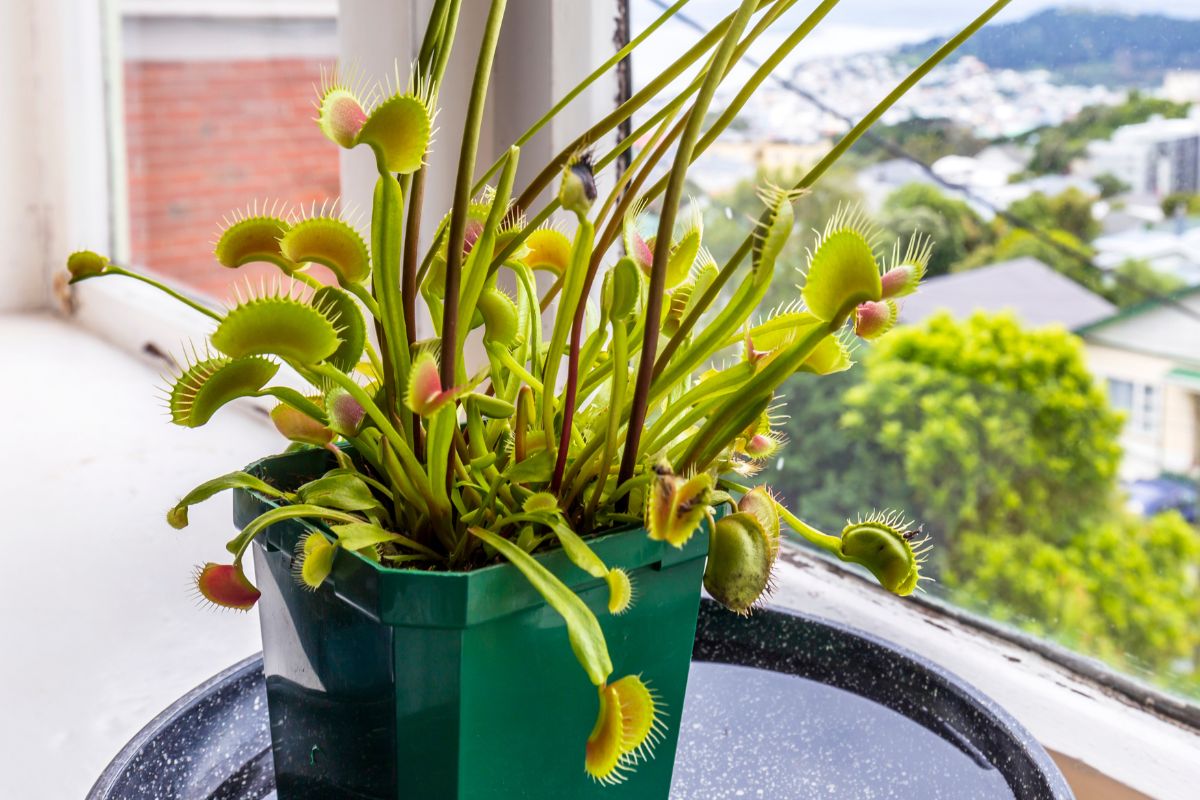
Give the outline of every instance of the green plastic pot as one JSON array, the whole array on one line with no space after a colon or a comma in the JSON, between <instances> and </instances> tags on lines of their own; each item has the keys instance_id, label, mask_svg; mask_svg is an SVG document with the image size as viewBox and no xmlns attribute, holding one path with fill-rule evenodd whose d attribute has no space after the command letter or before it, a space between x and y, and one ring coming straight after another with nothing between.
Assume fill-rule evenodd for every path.
<instances>
[{"instance_id":1,"label":"green plastic pot","mask_svg":"<svg viewBox=\"0 0 1200 800\"><path fill-rule=\"evenodd\" d=\"M379 798L411 800L666 799L668 794L693 642L708 533L705 527L681 550L650 540L642 529L611 533L590 541L607 565L624 567L633 578L637 601L624 616L608 614L606 585L571 564L559 550L538 557L542 563L582 597L601 622L617 677L640 673L663 700L668 733L650 761L641 764L625 783L607 788L592 781L584 771L584 746L598 712L598 693L574 658L563 622L516 569L505 563L462 574L387 568L351 552L339 552L330 578L315 593L297 584L291 572L295 542L315 526L294 519L268 527L255 541L255 575L263 596L259 602L275 771L280 800ZM247 470L283 488L292 489L333 466L327 453L315 450L260 460ZM275 504L261 495L240 490L234 497L235 521L239 528Z\"/></svg>"}]
</instances>

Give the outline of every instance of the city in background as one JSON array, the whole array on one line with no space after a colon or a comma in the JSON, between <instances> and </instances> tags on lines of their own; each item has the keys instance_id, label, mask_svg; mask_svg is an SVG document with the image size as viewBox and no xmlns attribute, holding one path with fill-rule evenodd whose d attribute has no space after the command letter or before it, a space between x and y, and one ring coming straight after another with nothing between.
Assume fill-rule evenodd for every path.
<instances>
[{"instance_id":1,"label":"city in background","mask_svg":"<svg viewBox=\"0 0 1200 800\"><path fill-rule=\"evenodd\" d=\"M784 260L798 270L781 276L773 294L780 305L797 299L805 246L839 206L861 203L879 223L883 247L922 231L937 242L925 287L901 307L899 328L878 347L859 347L853 371L818 380L797 376L784 399L790 441L767 479L813 522L836 531L846 517L877 508L898 508L921 523L937 542L935 594L1196 698L1200 693L1200 538L1195 527L1200 452L1200 19L1183 4L1164 2L1140 6L1181 16L1082 11L1021 2L918 86L797 207L797 229ZM219 300L246 274L221 271L208 256L215 220L269 188L294 204L338 194L338 160L312 124L311 87L336 54L336 6L293 18L193 17L171 12L172 4L127 3L121 29L129 244L131 259ZM689 192L705 215L705 243L719 262L731 253L759 209L756 186L794 182L933 45L930 34L955 23L956 4L928 2L901 25L850 3L831 31L782 68L693 171ZM698 35L683 22L671 22L634 58L634 85ZM699 0L684 10L702 28L720 18L723 4ZM634 31L661 12L652 0L630 0Z\"/></svg>"}]
</instances>

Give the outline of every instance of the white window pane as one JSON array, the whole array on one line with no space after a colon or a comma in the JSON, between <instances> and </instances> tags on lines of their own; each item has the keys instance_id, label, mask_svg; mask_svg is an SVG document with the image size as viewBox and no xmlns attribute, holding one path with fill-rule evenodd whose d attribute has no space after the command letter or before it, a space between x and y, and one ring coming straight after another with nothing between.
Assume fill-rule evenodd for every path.
<instances>
[{"instance_id":1,"label":"white window pane","mask_svg":"<svg viewBox=\"0 0 1200 800\"><path fill-rule=\"evenodd\" d=\"M1109 399L1111 404L1114 408L1128 411L1133 409L1133 384L1128 381L1110 378L1108 381Z\"/></svg>"}]
</instances>

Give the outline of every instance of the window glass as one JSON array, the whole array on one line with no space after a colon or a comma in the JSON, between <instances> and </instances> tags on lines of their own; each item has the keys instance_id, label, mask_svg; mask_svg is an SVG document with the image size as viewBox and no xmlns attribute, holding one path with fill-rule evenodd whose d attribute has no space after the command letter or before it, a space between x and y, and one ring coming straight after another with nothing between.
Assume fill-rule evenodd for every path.
<instances>
[{"instance_id":1,"label":"window glass","mask_svg":"<svg viewBox=\"0 0 1200 800\"><path fill-rule=\"evenodd\" d=\"M1125 380L1110 378L1108 381L1109 399L1110 403L1114 409L1126 411L1132 411L1133 407L1133 384Z\"/></svg>"},{"instance_id":2,"label":"window glass","mask_svg":"<svg viewBox=\"0 0 1200 800\"><path fill-rule=\"evenodd\" d=\"M153 4L126 1L121 5L121 84L123 92L124 174L127 184L126 220L131 262L217 301L229 298L233 284L275 278L279 270L259 263L234 270L220 269L211 253L222 219L240 211L277 207L285 212L339 195L339 152L324 139L313 122L314 86L336 59L336 2L303 3L301 17L283 4L259 1L209 10L206 4L171 2Z\"/></svg>"},{"instance_id":3,"label":"window glass","mask_svg":"<svg viewBox=\"0 0 1200 800\"><path fill-rule=\"evenodd\" d=\"M1195 529L1200 427L1200 70L1191 44L1200 39L1200 6L1171 0L1107 3L1102 10L1058 10L1052 2L1014 3L955 57L934 70L795 205L797 221L766 302L782 307L799 301L807 248L838 207L861 207L878 226L880 255L920 232L935 243L922 290L901 301L897 326L876 343L856 341L852 370L828 376L797 375L779 395L774 425L791 441L758 478L772 485L805 520L830 533L872 509L897 509L934 542L925 591L1026 632L1055 641L1185 696L1200 698L1200 533ZM762 207L755 190L767 183L790 187L919 61L981 8L946 0L905 4L868 0L838 6L739 113L727 132L696 163L689 188L705 222L704 243L720 265L733 253ZM635 92L729 12L729 4L695 0L633 56ZM761 63L812 8L803 3L748 51ZM715 98L714 109L724 109L755 69L745 60ZM667 2L631 0L634 33L653 22Z\"/></svg>"},{"instance_id":4,"label":"window glass","mask_svg":"<svg viewBox=\"0 0 1200 800\"><path fill-rule=\"evenodd\" d=\"M1142 431L1149 434L1155 432L1157 428L1158 414L1157 400L1158 388L1152 385L1146 384L1141 386L1141 399L1139 426Z\"/></svg>"}]
</instances>

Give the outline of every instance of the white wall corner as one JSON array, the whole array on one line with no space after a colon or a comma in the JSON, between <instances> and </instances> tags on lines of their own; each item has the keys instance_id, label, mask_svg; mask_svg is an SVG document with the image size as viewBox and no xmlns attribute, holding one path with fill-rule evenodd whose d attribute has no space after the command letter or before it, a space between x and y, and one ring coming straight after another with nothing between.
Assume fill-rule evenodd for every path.
<instances>
[{"instance_id":1,"label":"white wall corner","mask_svg":"<svg viewBox=\"0 0 1200 800\"><path fill-rule=\"evenodd\" d=\"M7 3L0 10L0 73L5 77L0 83L0 107L11 110L22 109L24 113L7 113L0 116L0 194L0 237L6 244L7 256L0 264L0 275L6 290L0 295L0 311L32 310L44 306L48 298L43 268L49 231L43 178L44 156L43 140L40 134L49 118L42 93L47 84L41 7L32 3Z\"/></svg>"},{"instance_id":2,"label":"white wall corner","mask_svg":"<svg viewBox=\"0 0 1200 800\"><path fill-rule=\"evenodd\" d=\"M52 282L72 250L87 247L106 251L109 246L107 147L100 3L76 3L69 0L51 0L39 3L6 3L0 11L0 90L0 107L22 111L0 117L0 231L10 253L0 266L6 291L0 297L0 311L34 310L50 305Z\"/></svg>"}]
</instances>

